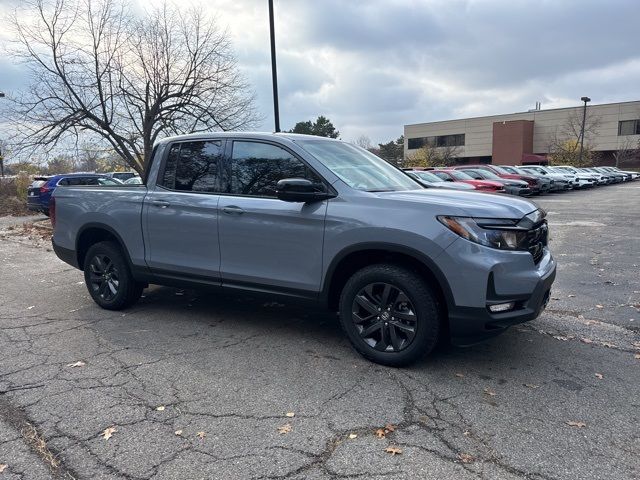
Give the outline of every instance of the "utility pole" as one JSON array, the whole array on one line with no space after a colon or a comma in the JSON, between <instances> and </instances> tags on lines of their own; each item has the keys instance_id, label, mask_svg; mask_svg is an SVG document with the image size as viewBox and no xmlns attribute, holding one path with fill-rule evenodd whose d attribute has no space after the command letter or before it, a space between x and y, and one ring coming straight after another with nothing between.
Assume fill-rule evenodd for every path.
<instances>
[{"instance_id":1,"label":"utility pole","mask_svg":"<svg viewBox=\"0 0 640 480\"><path fill-rule=\"evenodd\" d=\"M0 175L3 179L4 177L4 159L2 149L2 145L0 141ZM6 97L4 96L6 95L2 92L0 92L0 98Z\"/></svg>"},{"instance_id":2,"label":"utility pole","mask_svg":"<svg viewBox=\"0 0 640 480\"><path fill-rule=\"evenodd\" d=\"M584 134L586 119L586 115L587 103L591 101L590 97L584 96L580 98L584 102L583 111L583 118L581 127L580 140L580 149L578 166L582 165L583 150L584 138Z\"/></svg>"},{"instance_id":3,"label":"utility pole","mask_svg":"<svg viewBox=\"0 0 640 480\"><path fill-rule=\"evenodd\" d=\"M280 132L279 110L277 78L276 57L275 38L274 17L273 0L269 0L270 39L271 51L272 75L273 92L274 112L275 132Z\"/></svg>"}]
</instances>

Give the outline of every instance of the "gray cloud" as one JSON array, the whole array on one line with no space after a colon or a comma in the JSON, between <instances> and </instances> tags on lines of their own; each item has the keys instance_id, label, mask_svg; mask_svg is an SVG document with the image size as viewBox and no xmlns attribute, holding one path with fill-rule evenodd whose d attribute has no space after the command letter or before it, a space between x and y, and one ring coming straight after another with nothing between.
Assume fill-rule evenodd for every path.
<instances>
[{"instance_id":1,"label":"gray cloud","mask_svg":"<svg viewBox=\"0 0 640 480\"><path fill-rule=\"evenodd\" d=\"M564 0L544 0L533 2L522 0L326 0L315 2L295 0L275 0L282 127L289 128L299 121L326 114L348 140L365 133L375 141L386 141L401 134L404 124L453 118L527 110L540 100L548 108L577 104L581 95L589 95L596 103L640 99L640 53L637 48L637 32L640 4L637 0ZM269 46L266 2L262 0L220 0L211 3L202 0L202 4L218 15L220 24L227 25L232 35L240 66L255 90L258 106L265 115L262 129L273 129ZM0 59L0 89L18 88L23 81L19 67L9 65L5 59Z\"/></svg>"}]
</instances>

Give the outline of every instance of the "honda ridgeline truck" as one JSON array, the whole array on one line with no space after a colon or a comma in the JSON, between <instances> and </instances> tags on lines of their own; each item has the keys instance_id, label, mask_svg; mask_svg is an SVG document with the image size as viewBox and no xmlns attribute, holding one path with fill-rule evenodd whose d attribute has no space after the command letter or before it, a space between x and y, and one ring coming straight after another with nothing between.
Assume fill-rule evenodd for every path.
<instances>
[{"instance_id":1,"label":"honda ridgeline truck","mask_svg":"<svg viewBox=\"0 0 640 480\"><path fill-rule=\"evenodd\" d=\"M311 300L339 312L341 326L356 350L371 361L394 366L405 365L432 351L439 337L447 336L454 344L467 345L496 335L512 325L535 319L546 305L557 267L547 245L548 234L544 211L528 200L492 194L425 188L407 174L365 150L339 140L289 134L210 133L166 138L155 145L143 186L57 187L52 200L53 247L59 258L83 271L90 297L104 309L121 310L135 303L149 283L192 288L207 286L274 294Z\"/></svg>"}]
</instances>

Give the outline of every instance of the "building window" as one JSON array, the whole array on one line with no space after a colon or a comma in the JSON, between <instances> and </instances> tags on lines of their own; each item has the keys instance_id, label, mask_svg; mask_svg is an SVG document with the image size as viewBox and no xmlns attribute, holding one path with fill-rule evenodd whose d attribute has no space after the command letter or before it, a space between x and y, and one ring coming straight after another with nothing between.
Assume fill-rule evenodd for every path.
<instances>
[{"instance_id":1,"label":"building window","mask_svg":"<svg viewBox=\"0 0 640 480\"><path fill-rule=\"evenodd\" d=\"M408 141L408 149L418 149L423 147L425 143L425 139L424 137L420 137L418 138L409 138Z\"/></svg>"},{"instance_id":2,"label":"building window","mask_svg":"<svg viewBox=\"0 0 640 480\"><path fill-rule=\"evenodd\" d=\"M452 135L432 136L428 137L408 138L408 149L410 150L422 148L423 146L427 145L435 147L446 147L465 146L465 134L454 134Z\"/></svg>"},{"instance_id":3,"label":"building window","mask_svg":"<svg viewBox=\"0 0 640 480\"><path fill-rule=\"evenodd\" d=\"M618 134L619 136L630 135L640 135L640 119L635 120L628 120L619 122L619 129Z\"/></svg>"}]
</instances>

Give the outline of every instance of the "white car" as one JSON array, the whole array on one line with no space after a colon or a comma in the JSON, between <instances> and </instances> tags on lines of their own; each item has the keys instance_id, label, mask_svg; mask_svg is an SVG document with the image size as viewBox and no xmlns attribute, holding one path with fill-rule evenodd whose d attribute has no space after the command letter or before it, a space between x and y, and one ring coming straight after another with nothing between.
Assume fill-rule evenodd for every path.
<instances>
[{"instance_id":1,"label":"white car","mask_svg":"<svg viewBox=\"0 0 640 480\"><path fill-rule=\"evenodd\" d=\"M585 172L580 172L572 167L564 166L555 166L551 167L546 167L551 171L563 174L568 175L572 178L572 182L575 188L583 188L590 187L594 186L597 182L594 176L589 175Z\"/></svg>"},{"instance_id":2,"label":"white car","mask_svg":"<svg viewBox=\"0 0 640 480\"><path fill-rule=\"evenodd\" d=\"M537 174L546 176L548 178L553 179L557 183L562 183L566 184L566 188L569 189L573 188L577 185L575 185L572 177L564 173L565 172L560 173L549 170L545 167L541 165L525 165L517 167L518 169L526 172L528 171L537 173Z\"/></svg>"}]
</instances>

